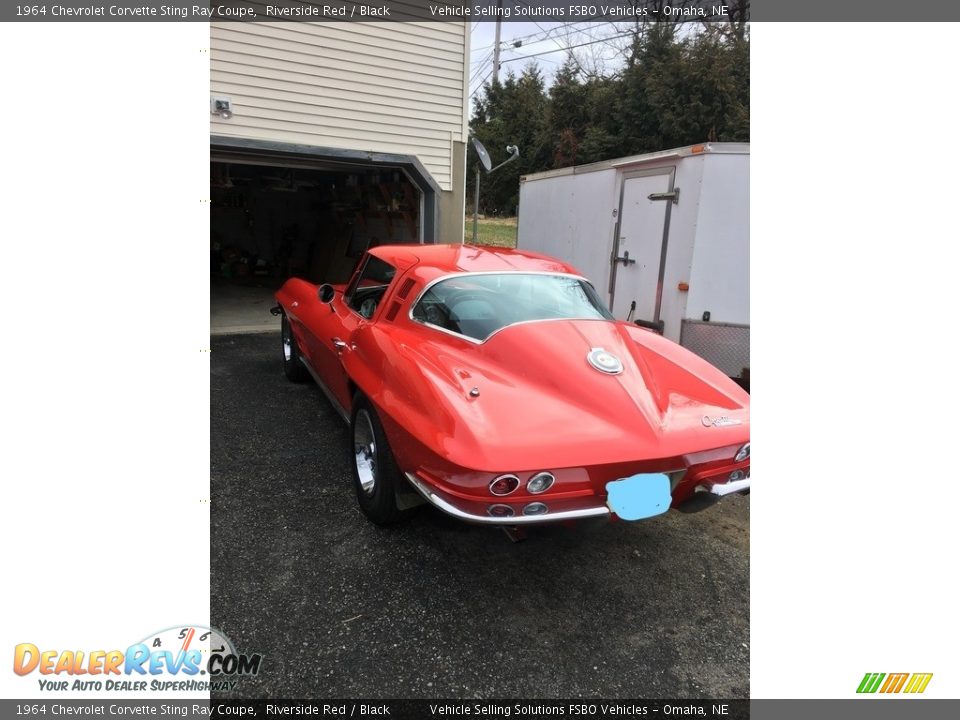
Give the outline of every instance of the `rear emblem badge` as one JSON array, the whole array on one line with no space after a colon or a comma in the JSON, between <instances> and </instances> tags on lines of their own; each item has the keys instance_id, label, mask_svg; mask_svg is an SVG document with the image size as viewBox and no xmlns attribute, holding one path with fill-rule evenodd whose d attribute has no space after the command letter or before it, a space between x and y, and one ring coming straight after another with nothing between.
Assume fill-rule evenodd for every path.
<instances>
[{"instance_id":1,"label":"rear emblem badge","mask_svg":"<svg viewBox=\"0 0 960 720\"><path fill-rule=\"evenodd\" d=\"M618 374L622 372L623 368L622 364L618 358L602 348L593 348L587 355L588 362L597 370L609 374Z\"/></svg>"},{"instance_id":2,"label":"rear emblem badge","mask_svg":"<svg viewBox=\"0 0 960 720\"><path fill-rule=\"evenodd\" d=\"M742 424L740 420L735 419L724 416L714 418L704 415L702 418L702 424L706 427L721 427L738 425Z\"/></svg>"}]
</instances>

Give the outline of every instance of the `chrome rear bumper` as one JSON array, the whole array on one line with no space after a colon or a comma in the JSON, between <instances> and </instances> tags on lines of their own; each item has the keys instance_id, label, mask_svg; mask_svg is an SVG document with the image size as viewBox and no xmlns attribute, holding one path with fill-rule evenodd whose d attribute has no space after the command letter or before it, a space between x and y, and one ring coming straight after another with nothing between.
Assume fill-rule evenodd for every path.
<instances>
[{"instance_id":1,"label":"chrome rear bumper","mask_svg":"<svg viewBox=\"0 0 960 720\"><path fill-rule=\"evenodd\" d=\"M712 506L727 496L735 494L742 494L750 491L750 477L740 480L719 484L710 485L706 484L697 486L694 493L684 501L674 507L677 510L684 513L694 513L702 511Z\"/></svg>"},{"instance_id":2,"label":"chrome rear bumper","mask_svg":"<svg viewBox=\"0 0 960 720\"><path fill-rule=\"evenodd\" d=\"M606 516L613 514L606 505L532 516L517 515L508 517L496 517L467 512L457 507L436 493L429 485L412 473L405 473L408 482L421 496L436 508L463 521L486 525L509 526L529 525ZM723 484L703 485L698 486L693 496L675 508L683 512L696 512L707 508L727 495L750 492L750 477L744 479Z\"/></svg>"},{"instance_id":3,"label":"chrome rear bumper","mask_svg":"<svg viewBox=\"0 0 960 720\"><path fill-rule=\"evenodd\" d=\"M722 497L728 495L738 493L744 493L750 491L750 478L748 477L741 480L733 481L722 484L715 484L710 487L702 486L698 486L696 489L697 492L709 492L714 495Z\"/></svg>"},{"instance_id":4,"label":"chrome rear bumper","mask_svg":"<svg viewBox=\"0 0 960 720\"><path fill-rule=\"evenodd\" d=\"M593 517L608 516L612 513L606 505L567 511L563 511L532 516L517 515L508 517L496 517L465 512L438 495L422 480L412 473L404 473L407 480L428 502L444 512L461 520L481 524L507 526L513 526L583 519Z\"/></svg>"}]
</instances>

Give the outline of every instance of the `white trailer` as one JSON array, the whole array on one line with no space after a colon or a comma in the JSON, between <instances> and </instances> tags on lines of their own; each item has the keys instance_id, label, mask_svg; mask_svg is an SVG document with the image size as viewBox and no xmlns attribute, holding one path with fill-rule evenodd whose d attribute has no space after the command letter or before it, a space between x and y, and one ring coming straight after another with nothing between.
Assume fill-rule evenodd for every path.
<instances>
[{"instance_id":1,"label":"white trailer","mask_svg":"<svg viewBox=\"0 0 960 720\"><path fill-rule=\"evenodd\" d=\"M697 353L730 376L749 381L749 143L710 143L532 174L520 178L518 248L546 253L570 262L587 275L617 318L634 320Z\"/></svg>"}]
</instances>

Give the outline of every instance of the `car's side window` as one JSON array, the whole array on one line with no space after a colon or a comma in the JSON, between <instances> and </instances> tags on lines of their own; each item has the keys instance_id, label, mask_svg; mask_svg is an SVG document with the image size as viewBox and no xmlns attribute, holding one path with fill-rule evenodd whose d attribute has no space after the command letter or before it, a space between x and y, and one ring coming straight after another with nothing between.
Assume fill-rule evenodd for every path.
<instances>
[{"instance_id":1,"label":"car's side window","mask_svg":"<svg viewBox=\"0 0 960 720\"><path fill-rule=\"evenodd\" d=\"M348 307L368 320L373 316L381 299L392 281L396 275L396 269L388 263L370 254L366 259L362 268L346 294L345 300Z\"/></svg>"}]
</instances>

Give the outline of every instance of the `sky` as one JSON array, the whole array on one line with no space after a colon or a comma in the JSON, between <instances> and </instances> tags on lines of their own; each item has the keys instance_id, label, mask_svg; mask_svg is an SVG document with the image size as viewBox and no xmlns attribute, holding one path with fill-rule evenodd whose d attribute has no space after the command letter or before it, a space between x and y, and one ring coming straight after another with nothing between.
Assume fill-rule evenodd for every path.
<instances>
[{"instance_id":1,"label":"sky","mask_svg":"<svg viewBox=\"0 0 960 720\"><path fill-rule=\"evenodd\" d=\"M509 70L519 73L528 62L537 61L541 66L548 88L555 72L564 62L568 47L589 43L573 50L585 66L615 71L620 67L619 47L625 40L616 37L625 25L606 22L503 22L501 30L501 77ZM470 90L473 95L490 76L496 21L473 22L471 33L471 77ZM519 48L513 45L517 42L521 43Z\"/></svg>"}]
</instances>

